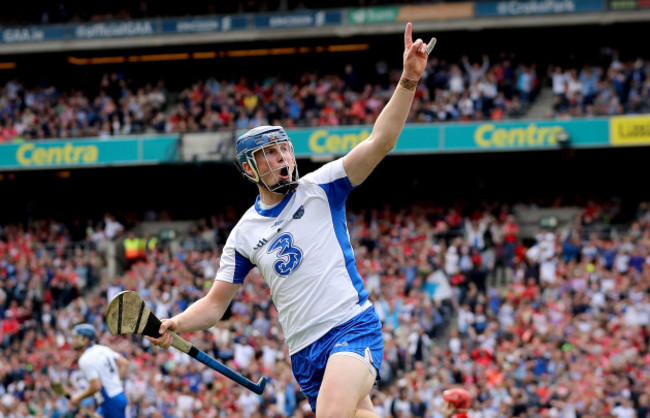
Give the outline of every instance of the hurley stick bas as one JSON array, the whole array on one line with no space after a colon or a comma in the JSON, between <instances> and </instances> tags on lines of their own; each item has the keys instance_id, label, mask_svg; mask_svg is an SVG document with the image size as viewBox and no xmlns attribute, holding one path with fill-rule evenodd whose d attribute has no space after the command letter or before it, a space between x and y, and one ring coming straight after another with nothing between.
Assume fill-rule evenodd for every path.
<instances>
[{"instance_id":1,"label":"hurley stick bas","mask_svg":"<svg viewBox=\"0 0 650 418\"><path fill-rule=\"evenodd\" d=\"M70 399L71 397L70 395L64 387L60 382L54 382L50 385L55 394ZM78 407L83 413L90 416L94 418L102 418L98 414L94 413L86 408L86 407L80 404Z\"/></svg>"},{"instance_id":2,"label":"hurley stick bas","mask_svg":"<svg viewBox=\"0 0 650 418\"><path fill-rule=\"evenodd\" d=\"M139 334L155 338L161 337L159 331L161 324L161 320L154 315L146 305L138 293L131 291L124 291L117 294L109 304L106 319L109 330L114 335ZM263 394L268 379L263 376L257 384L219 362L170 330L166 330L172 337L172 346L255 393Z\"/></svg>"}]
</instances>

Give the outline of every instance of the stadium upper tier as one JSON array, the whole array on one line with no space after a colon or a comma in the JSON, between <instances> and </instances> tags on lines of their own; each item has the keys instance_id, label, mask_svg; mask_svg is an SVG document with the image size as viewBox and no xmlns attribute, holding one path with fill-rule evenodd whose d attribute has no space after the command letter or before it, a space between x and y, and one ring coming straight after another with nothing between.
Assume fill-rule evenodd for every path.
<instances>
[{"instance_id":1,"label":"stadium upper tier","mask_svg":"<svg viewBox=\"0 0 650 418\"><path fill-rule=\"evenodd\" d=\"M375 0L368 2L361 0L241 0L224 2L218 1L203 1L184 3L163 3L150 0L121 0L109 2L96 2L91 4L77 0L67 0L52 2L42 1L30 2L29 6L16 2L5 5L3 14L0 18L0 24L10 24L14 25L68 23L108 21L158 17L179 17L224 14L249 13L284 12L299 11L307 9L327 9L349 7L379 6L432 3L440 3L439 1L385 0Z\"/></svg>"},{"instance_id":2,"label":"stadium upper tier","mask_svg":"<svg viewBox=\"0 0 650 418\"><path fill-rule=\"evenodd\" d=\"M200 1L187 3L163 3L150 0L120 0L109 2L96 2L91 4L77 0L64 0L53 2L38 0L28 3L13 2L5 5L0 21L1 25L39 25L112 21L124 21L134 19L161 18L251 13L300 12L308 10L320 10L350 8L363 8L370 9L379 7L424 6L431 5L469 3L457 0L426 0L422 1L406 0L243 0L225 2L213 1ZM633 10L647 8L647 4L643 1L610 2L606 5L596 1L583 1L579 4L556 2L512 2L508 5L500 6L501 14L523 14L568 12ZM488 4L496 1L479 0L475 3L484 3L478 8L487 9L493 8Z\"/></svg>"},{"instance_id":3,"label":"stadium upper tier","mask_svg":"<svg viewBox=\"0 0 650 418\"><path fill-rule=\"evenodd\" d=\"M0 20L0 55L11 56L41 52L95 51L116 48L164 48L174 45L189 45L222 44L230 42L261 42L290 40L347 38L401 33L406 22L413 22L418 31L434 32L499 30L504 29L523 30L533 28L572 28L593 25L610 35L612 24L643 24L650 21L650 8L647 0L602 0L458 1L377 1L365 2L276 0L272 1L201 2L165 5L151 1L122 1L89 5L76 1L50 2L40 1L25 7L22 3L8 4ZM519 37L511 36L505 42L517 41Z\"/></svg>"},{"instance_id":4,"label":"stadium upper tier","mask_svg":"<svg viewBox=\"0 0 650 418\"><path fill-rule=\"evenodd\" d=\"M292 77L281 73L268 77L210 77L196 81L190 76L186 77L186 87L176 91L168 91L165 79L135 82L125 73L104 73L96 83L62 89L55 83L42 80L36 85L17 78L8 80L0 92L0 142L47 138L108 137L115 135L174 132L207 132L225 129L243 129L266 124L278 124L288 127L303 127L372 124L388 99L400 72L380 60L371 79L360 78L352 64L342 65L342 72L324 74L314 69ZM481 60L471 61L464 57L458 62L447 62L443 59L433 58L420 84L409 122L433 122L512 119L525 116L545 80L534 62L520 62L515 55L484 56ZM650 111L650 64L648 60L622 61L610 55L604 64L573 63L573 74L550 74L556 93L555 113L546 115L559 117L627 114ZM174 83L182 85L179 75L174 75Z\"/></svg>"}]
</instances>

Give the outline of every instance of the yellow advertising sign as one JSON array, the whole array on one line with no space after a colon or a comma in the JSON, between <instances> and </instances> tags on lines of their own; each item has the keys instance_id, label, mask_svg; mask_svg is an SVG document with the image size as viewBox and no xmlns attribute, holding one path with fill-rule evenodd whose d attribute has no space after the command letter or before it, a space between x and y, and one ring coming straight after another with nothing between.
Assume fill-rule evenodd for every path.
<instances>
[{"instance_id":1,"label":"yellow advertising sign","mask_svg":"<svg viewBox=\"0 0 650 418\"><path fill-rule=\"evenodd\" d=\"M565 130L560 126L546 126L542 127L535 124L531 124L526 127L503 125L499 127L494 124L484 124L478 126L474 133L474 141L479 148L509 148L536 147L553 145L557 145L557 140L556 135Z\"/></svg>"},{"instance_id":2,"label":"yellow advertising sign","mask_svg":"<svg viewBox=\"0 0 650 418\"><path fill-rule=\"evenodd\" d=\"M43 166L67 164L94 163L98 161L99 150L97 146L93 145L82 145L76 146L69 142L62 146L37 146L33 143L26 143L20 146L17 150L15 158L19 165L24 166Z\"/></svg>"},{"instance_id":3,"label":"yellow advertising sign","mask_svg":"<svg viewBox=\"0 0 650 418\"><path fill-rule=\"evenodd\" d=\"M645 116L617 117L612 117L610 120L610 135L611 145L616 146L650 145L650 115L643 115Z\"/></svg>"},{"instance_id":4,"label":"yellow advertising sign","mask_svg":"<svg viewBox=\"0 0 650 418\"><path fill-rule=\"evenodd\" d=\"M326 129L314 131L309 137L309 149L312 153L319 154L325 153L344 154L348 152L357 145L364 140L370 135L370 131L364 128L361 132L355 133L351 132L342 134L338 133L331 133Z\"/></svg>"}]
</instances>

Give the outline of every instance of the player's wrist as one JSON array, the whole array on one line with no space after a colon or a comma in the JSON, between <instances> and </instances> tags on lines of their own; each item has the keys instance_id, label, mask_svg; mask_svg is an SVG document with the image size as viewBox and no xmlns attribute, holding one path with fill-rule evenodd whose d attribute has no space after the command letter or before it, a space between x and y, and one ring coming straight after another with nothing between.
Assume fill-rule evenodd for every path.
<instances>
[{"instance_id":1,"label":"player's wrist","mask_svg":"<svg viewBox=\"0 0 650 418\"><path fill-rule=\"evenodd\" d=\"M417 89L417 85L419 81L419 77L414 76L404 73L403 73L399 81L399 86L406 89L411 91L415 91Z\"/></svg>"},{"instance_id":2,"label":"player's wrist","mask_svg":"<svg viewBox=\"0 0 650 418\"><path fill-rule=\"evenodd\" d=\"M178 334L185 332L181 330L181 326L179 317L175 317L167 320L169 322L168 325L168 329Z\"/></svg>"}]
</instances>

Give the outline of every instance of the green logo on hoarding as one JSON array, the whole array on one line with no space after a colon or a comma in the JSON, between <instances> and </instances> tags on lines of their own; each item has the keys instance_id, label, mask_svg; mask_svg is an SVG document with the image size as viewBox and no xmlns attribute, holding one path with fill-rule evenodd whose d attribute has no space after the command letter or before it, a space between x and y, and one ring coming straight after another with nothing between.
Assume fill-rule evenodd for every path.
<instances>
[{"instance_id":1,"label":"green logo on hoarding","mask_svg":"<svg viewBox=\"0 0 650 418\"><path fill-rule=\"evenodd\" d=\"M358 24L381 23L392 22L396 21L400 8L396 7L373 7L375 8L353 9L349 10L348 15L348 22L352 24Z\"/></svg>"},{"instance_id":2,"label":"green logo on hoarding","mask_svg":"<svg viewBox=\"0 0 650 418\"><path fill-rule=\"evenodd\" d=\"M609 9L612 10L625 10L636 9L637 7L637 0L610 0L609 5Z\"/></svg>"}]
</instances>

